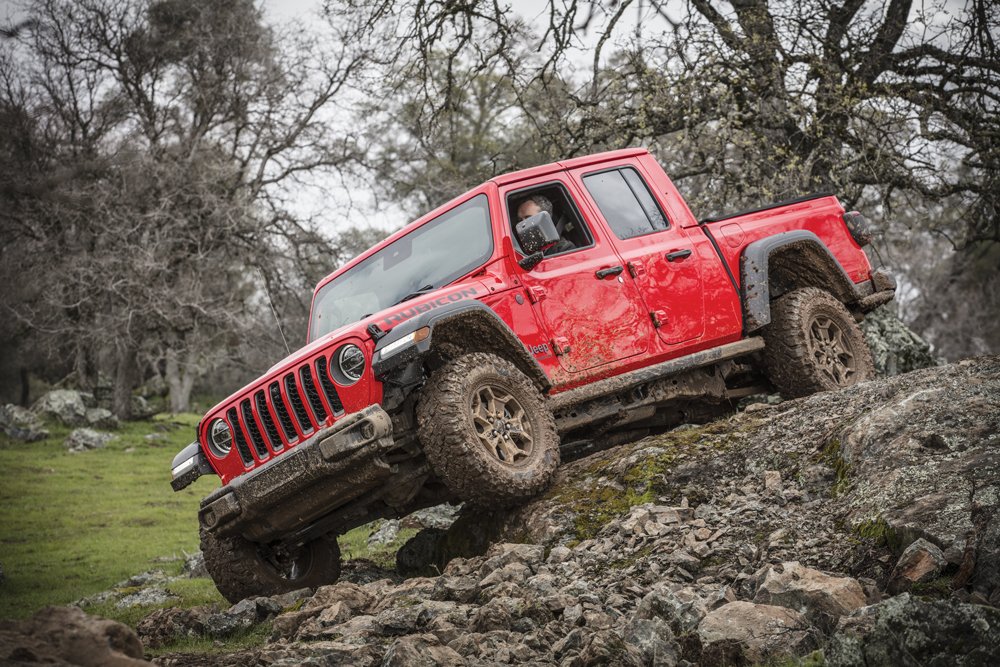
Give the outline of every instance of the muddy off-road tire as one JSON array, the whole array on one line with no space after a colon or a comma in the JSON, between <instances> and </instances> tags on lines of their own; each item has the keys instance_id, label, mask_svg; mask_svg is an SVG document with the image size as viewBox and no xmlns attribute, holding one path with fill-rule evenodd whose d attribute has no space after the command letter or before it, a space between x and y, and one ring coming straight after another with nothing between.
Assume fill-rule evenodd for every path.
<instances>
[{"instance_id":1,"label":"muddy off-road tire","mask_svg":"<svg viewBox=\"0 0 1000 667\"><path fill-rule=\"evenodd\" d=\"M552 412L545 405L543 395L522 372L509 362L489 353L472 353L450 361L431 376L417 405L418 436L431 467L444 484L460 499L484 507L510 507L524 502L545 490L550 484L559 465L559 441Z\"/></svg>"},{"instance_id":2,"label":"muddy off-road tire","mask_svg":"<svg viewBox=\"0 0 1000 667\"><path fill-rule=\"evenodd\" d=\"M258 546L239 535L222 537L202 529L200 534L202 550L206 567L220 593L232 604L249 597L270 596L304 588L314 588L335 582L340 574L340 552L338 543L334 536L322 537L304 546L295 559L295 568L283 571L264 558Z\"/></svg>"},{"instance_id":3,"label":"muddy off-road tire","mask_svg":"<svg viewBox=\"0 0 1000 667\"><path fill-rule=\"evenodd\" d=\"M871 352L856 321L843 304L827 291L813 287L795 289L771 303L771 322L763 331L765 341L764 358L765 370L770 380L781 393L788 397L800 397L823 391L841 389L872 379L875 373Z\"/></svg>"}]
</instances>

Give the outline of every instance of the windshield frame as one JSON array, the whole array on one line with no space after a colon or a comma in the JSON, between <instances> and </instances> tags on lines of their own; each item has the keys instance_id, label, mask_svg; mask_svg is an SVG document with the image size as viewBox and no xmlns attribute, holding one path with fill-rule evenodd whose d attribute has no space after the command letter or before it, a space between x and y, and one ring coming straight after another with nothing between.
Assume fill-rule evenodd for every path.
<instances>
[{"instance_id":1,"label":"windshield frame","mask_svg":"<svg viewBox=\"0 0 1000 667\"><path fill-rule=\"evenodd\" d=\"M490 188L489 182L450 201L408 224L379 243L373 246L319 282L313 292L309 308L306 336L306 344L312 343L331 332L313 337L314 315L317 299L326 287L382 251L408 236L415 233L447 214L481 196L485 197L484 208L486 212L489 230L490 249L484 260L471 268L459 274L453 274L446 280L427 293L443 288L478 272L496 259L497 253L502 249L502 243L498 240L495 221L494 198L491 194L495 187ZM373 315L390 309L397 304L393 304L372 313ZM350 324L346 323L334 329L334 331ZM362 321L368 318L361 318L353 323Z\"/></svg>"}]
</instances>

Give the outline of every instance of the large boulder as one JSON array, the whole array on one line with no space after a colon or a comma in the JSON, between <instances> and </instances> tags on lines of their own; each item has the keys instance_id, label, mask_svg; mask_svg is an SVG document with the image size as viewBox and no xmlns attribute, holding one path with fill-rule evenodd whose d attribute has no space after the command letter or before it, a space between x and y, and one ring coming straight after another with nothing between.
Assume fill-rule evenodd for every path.
<instances>
[{"instance_id":1,"label":"large boulder","mask_svg":"<svg viewBox=\"0 0 1000 667\"><path fill-rule=\"evenodd\" d=\"M930 369L899 377L891 383L858 387L870 401L870 409L850 417L834 436L835 456L849 483L846 496L850 522L862 536L882 539L899 553L919 537L938 547L954 565L963 565L970 571L969 580L976 592L994 604L1000 603L1000 486L1000 442L995 438L1000 429L1000 365L995 357L964 361L942 369Z\"/></svg>"},{"instance_id":2,"label":"large boulder","mask_svg":"<svg viewBox=\"0 0 1000 667\"><path fill-rule=\"evenodd\" d=\"M46 393L32 406L32 411L38 415L43 417L55 419L68 426L75 426L87 424L87 410L92 402L92 396L79 391L64 389L57 389Z\"/></svg>"},{"instance_id":3,"label":"large boulder","mask_svg":"<svg viewBox=\"0 0 1000 667\"><path fill-rule=\"evenodd\" d=\"M895 304L887 304L867 314L861 326L865 339L872 351L875 367L879 375L891 376L933 366L937 363L930 350L930 345L908 327L895 314Z\"/></svg>"},{"instance_id":4,"label":"large boulder","mask_svg":"<svg viewBox=\"0 0 1000 667\"><path fill-rule=\"evenodd\" d=\"M44 426L35 413L17 405L8 404L0 407L0 430L9 437L20 441L33 442L49 437L49 431Z\"/></svg>"},{"instance_id":5,"label":"large boulder","mask_svg":"<svg viewBox=\"0 0 1000 667\"><path fill-rule=\"evenodd\" d=\"M42 664L62 666L69 665L85 667L132 667L149 666L153 664L142 659L144 654L143 646L133 630L119 622L92 617L76 607L46 607L30 618L22 621L0 621L0 664Z\"/></svg>"},{"instance_id":6,"label":"large boulder","mask_svg":"<svg viewBox=\"0 0 1000 667\"><path fill-rule=\"evenodd\" d=\"M838 617L848 614L866 605L866 597L860 584L853 578L831 576L793 561L764 568L758 575L759 582L754 601L763 604L784 606L802 613L815 624L832 626Z\"/></svg>"},{"instance_id":7,"label":"large boulder","mask_svg":"<svg viewBox=\"0 0 1000 667\"><path fill-rule=\"evenodd\" d=\"M902 594L856 612L852 618L846 619L826 650L826 664L832 667L854 667L901 664L900 657L906 656L906 664L921 665L950 665L970 667L990 667L1000 664L1000 610L990 607L946 601L922 601L907 594Z\"/></svg>"},{"instance_id":8,"label":"large boulder","mask_svg":"<svg viewBox=\"0 0 1000 667\"><path fill-rule=\"evenodd\" d=\"M750 662L756 663L786 655L802 655L817 646L816 634L803 615L785 607L759 604L743 601L733 601L707 614L698 626L697 632L705 650L711 651L713 644L738 645L743 657Z\"/></svg>"}]
</instances>

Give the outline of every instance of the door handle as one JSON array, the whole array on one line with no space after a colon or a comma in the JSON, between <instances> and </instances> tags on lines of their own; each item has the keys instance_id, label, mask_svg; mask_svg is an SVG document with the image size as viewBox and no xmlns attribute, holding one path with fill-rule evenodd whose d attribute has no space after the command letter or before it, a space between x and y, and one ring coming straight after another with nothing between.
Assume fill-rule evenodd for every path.
<instances>
[{"instance_id":1,"label":"door handle","mask_svg":"<svg viewBox=\"0 0 1000 667\"><path fill-rule=\"evenodd\" d=\"M668 261L672 262L676 260L680 260L685 258L691 255L692 251L689 249L685 249L683 250L673 251L666 254L665 256Z\"/></svg>"},{"instance_id":2,"label":"door handle","mask_svg":"<svg viewBox=\"0 0 1000 667\"><path fill-rule=\"evenodd\" d=\"M603 269L595 271L596 279L603 279L609 276L618 275L624 271L624 267L620 265Z\"/></svg>"}]
</instances>

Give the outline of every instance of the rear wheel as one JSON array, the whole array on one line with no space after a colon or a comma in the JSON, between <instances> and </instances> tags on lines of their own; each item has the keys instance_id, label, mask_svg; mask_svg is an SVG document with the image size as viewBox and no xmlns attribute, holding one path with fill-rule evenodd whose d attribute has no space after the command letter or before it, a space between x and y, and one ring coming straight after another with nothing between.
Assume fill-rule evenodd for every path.
<instances>
[{"instance_id":1,"label":"rear wheel","mask_svg":"<svg viewBox=\"0 0 1000 667\"><path fill-rule=\"evenodd\" d=\"M273 549L252 542L239 535L220 537L202 528L200 538L206 567L220 593L233 604L248 597L269 596L304 588L314 588L337 581L340 574L340 551L335 535L321 537L291 552L280 549Z\"/></svg>"},{"instance_id":2,"label":"rear wheel","mask_svg":"<svg viewBox=\"0 0 1000 667\"><path fill-rule=\"evenodd\" d=\"M417 408L419 437L427 458L435 472L449 489L462 500L486 507L507 507L523 502L543 491L549 486L559 465L559 442L554 419L540 392L522 372L509 362L491 354L474 353L458 357L435 372L425 387Z\"/></svg>"},{"instance_id":3,"label":"rear wheel","mask_svg":"<svg viewBox=\"0 0 1000 667\"><path fill-rule=\"evenodd\" d=\"M856 321L843 304L825 290L810 287L793 290L771 303L771 322L764 330L765 346L764 357L767 375L780 392L790 397L799 397L822 391L841 389L872 379L875 375L871 352Z\"/></svg>"}]
</instances>

